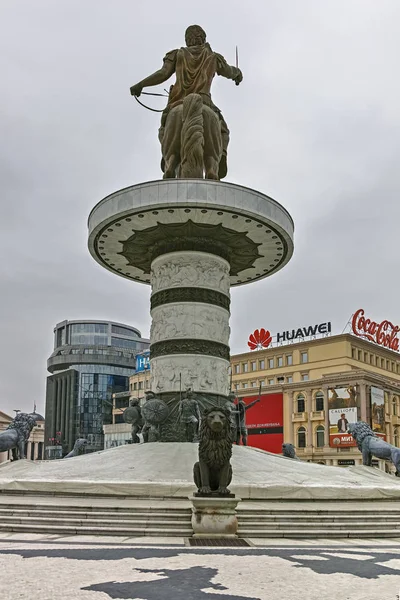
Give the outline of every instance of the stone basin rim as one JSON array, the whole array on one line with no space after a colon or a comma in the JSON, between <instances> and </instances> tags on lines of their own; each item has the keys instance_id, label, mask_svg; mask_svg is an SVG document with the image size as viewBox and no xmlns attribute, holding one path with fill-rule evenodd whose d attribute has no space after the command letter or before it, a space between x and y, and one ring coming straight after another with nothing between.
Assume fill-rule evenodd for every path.
<instances>
[{"instance_id":1,"label":"stone basin rim","mask_svg":"<svg viewBox=\"0 0 400 600\"><path fill-rule=\"evenodd\" d=\"M289 220L292 226L294 233L294 221L290 214L285 207L273 198L255 189L239 184L229 182L198 179L163 179L159 180L153 180L142 182L129 186L120 189L107 195L95 205L89 213L87 225L89 230L91 230L90 223L92 217L99 207L110 199L134 189L142 187L162 184L169 185L178 185L189 183L193 183L209 185L220 185L244 190L247 192L254 194L267 201L272 203L282 211Z\"/></svg>"}]
</instances>

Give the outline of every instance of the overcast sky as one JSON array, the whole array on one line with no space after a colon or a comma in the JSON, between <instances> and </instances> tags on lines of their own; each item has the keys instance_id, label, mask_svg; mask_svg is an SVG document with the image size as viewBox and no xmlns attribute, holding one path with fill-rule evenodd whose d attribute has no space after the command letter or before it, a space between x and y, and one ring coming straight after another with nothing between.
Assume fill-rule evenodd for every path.
<instances>
[{"instance_id":1,"label":"overcast sky","mask_svg":"<svg viewBox=\"0 0 400 600\"><path fill-rule=\"evenodd\" d=\"M231 130L228 181L255 188L281 202L295 220L295 253L289 265L273 277L232 291L231 353L246 351L248 334L261 326L274 332L331 320L334 332L340 334L353 311L363 306L372 318L400 322L398 273L400 109L399 65L400 47L400 2L396 0L205 0L197 3L184 0L141 2L137 0L0 0L0 177L1 195L0 246L1 307L0 318L0 409L10 414L14 408L44 412L46 361L52 350L54 324L65 319L108 319L137 326L145 337L149 335L149 287L119 278L96 264L87 251L87 216L94 205L109 193L126 186L161 177L158 138L159 115L141 108L129 94L129 87L161 66L164 53L184 44L184 29L195 22L205 28L211 46L234 65L236 44L244 80L239 87L221 77L214 82L213 99L222 110ZM145 98L155 106L157 98Z\"/></svg>"}]
</instances>

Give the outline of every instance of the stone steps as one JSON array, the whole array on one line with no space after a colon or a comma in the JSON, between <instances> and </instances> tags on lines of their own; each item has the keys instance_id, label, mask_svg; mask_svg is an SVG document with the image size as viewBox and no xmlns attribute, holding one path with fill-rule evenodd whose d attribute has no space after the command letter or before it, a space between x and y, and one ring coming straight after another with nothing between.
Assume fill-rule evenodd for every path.
<instances>
[{"instance_id":1,"label":"stone steps","mask_svg":"<svg viewBox=\"0 0 400 600\"><path fill-rule=\"evenodd\" d=\"M0 494L0 532L29 533L64 535L93 535L135 537L147 536L184 538L192 536L190 501L186 499L166 498L162 500L153 498L139 499L131 497L119 498L114 496L93 498L86 496L36 496L9 494ZM400 509L395 502L377 504L373 502L355 502L352 507L350 503L296 502L245 502L238 506L239 536L245 538L383 538L400 537Z\"/></svg>"},{"instance_id":2,"label":"stone steps","mask_svg":"<svg viewBox=\"0 0 400 600\"><path fill-rule=\"evenodd\" d=\"M398 529L381 530L380 528L370 529L359 529L355 530L349 529L336 529L332 531L328 531L324 529L317 529L309 531L307 528L301 529L296 529L292 528L279 530L275 529L260 529L252 530L239 528L238 535L242 538L260 538L267 539L271 538L312 539L327 539L350 538L366 538L371 539L394 538L400 538L400 533Z\"/></svg>"},{"instance_id":3,"label":"stone steps","mask_svg":"<svg viewBox=\"0 0 400 600\"><path fill-rule=\"evenodd\" d=\"M160 521L162 522L174 520L190 520L191 516L191 511L184 512L180 511L162 512L135 512L137 511L109 513L106 511L84 510L77 511L65 508L56 510L38 509L0 509L0 522L12 518L18 519L23 518L48 518L52 520L60 517L64 517L70 519L99 520L106 519L109 521L128 521L133 520L137 521L146 520Z\"/></svg>"},{"instance_id":4,"label":"stone steps","mask_svg":"<svg viewBox=\"0 0 400 600\"><path fill-rule=\"evenodd\" d=\"M248 523L253 522L269 524L291 521L289 522L301 524L315 521L319 523L335 523L340 522L350 524L356 520L361 520L366 523L370 522L374 523L379 522L383 522L400 523L400 514L396 515L390 513L383 515L379 513L368 515L354 513L353 515L342 515L338 514L334 515L299 515L293 514L275 515L271 514L266 516L266 515L240 513L237 517L241 523Z\"/></svg>"},{"instance_id":5,"label":"stone steps","mask_svg":"<svg viewBox=\"0 0 400 600\"><path fill-rule=\"evenodd\" d=\"M166 528L144 527L127 528L125 527L100 527L97 525L93 527L64 525L48 525L22 524L12 523L14 524L6 524L0 523L0 532L28 533L51 534L74 535L87 535L136 537L146 536L167 537L191 537L193 533L192 528L184 528L181 524L178 528L170 529Z\"/></svg>"}]
</instances>

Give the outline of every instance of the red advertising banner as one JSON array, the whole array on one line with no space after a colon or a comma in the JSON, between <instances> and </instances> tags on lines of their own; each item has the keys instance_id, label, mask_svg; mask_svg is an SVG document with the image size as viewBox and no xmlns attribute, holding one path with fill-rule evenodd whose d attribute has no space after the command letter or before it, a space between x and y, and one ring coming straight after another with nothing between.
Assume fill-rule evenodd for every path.
<instances>
[{"instance_id":1,"label":"red advertising banner","mask_svg":"<svg viewBox=\"0 0 400 600\"><path fill-rule=\"evenodd\" d=\"M274 394L264 394L260 396L260 401L246 411L246 425L248 432L248 445L257 448L278 454L282 454L283 434L283 393L276 393ZM257 399L259 395L254 395L248 397L242 398L247 405Z\"/></svg>"}]
</instances>

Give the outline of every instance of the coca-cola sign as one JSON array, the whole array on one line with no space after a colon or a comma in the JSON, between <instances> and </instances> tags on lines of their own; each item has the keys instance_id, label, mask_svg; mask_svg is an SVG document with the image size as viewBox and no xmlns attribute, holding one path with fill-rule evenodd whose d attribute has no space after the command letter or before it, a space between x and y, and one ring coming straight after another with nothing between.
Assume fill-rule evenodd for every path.
<instances>
[{"instance_id":1,"label":"coca-cola sign","mask_svg":"<svg viewBox=\"0 0 400 600\"><path fill-rule=\"evenodd\" d=\"M370 341L395 351L399 351L399 345L400 341L398 335L400 328L389 321L385 320L380 323L375 322L370 319L365 317L364 309L359 309L354 314L352 320L352 331L356 336L368 339Z\"/></svg>"}]
</instances>

